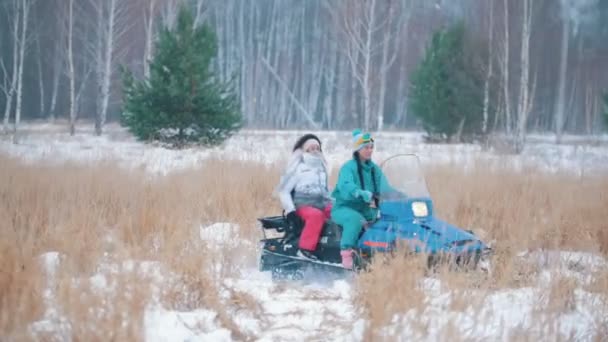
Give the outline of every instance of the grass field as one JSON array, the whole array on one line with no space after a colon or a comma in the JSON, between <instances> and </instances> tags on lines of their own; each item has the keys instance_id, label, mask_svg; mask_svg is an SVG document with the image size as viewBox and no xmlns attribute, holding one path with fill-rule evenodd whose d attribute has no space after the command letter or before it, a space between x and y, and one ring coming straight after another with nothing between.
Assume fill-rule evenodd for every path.
<instances>
[{"instance_id":1,"label":"grass field","mask_svg":"<svg viewBox=\"0 0 608 342\"><path fill-rule=\"evenodd\" d=\"M259 160L230 160L211 155L203 162L154 177L146 168L125 168L119 157L83 161L28 160L0 152L0 334L8 340L170 340L191 338L202 340L279 340L288 339L405 340L416 339L447 340L577 340L600 341L608 336L608 178L604 173L582 174L527 168L523 171L472 163L466 168L432 164L426 166L427 180L438 216L461 227L473 228L486 241L495 242L492 274L454 272L442 268L429 274L421 257L406 256L376 261L370 271L342 281L276 284L256 273L256 248L260 235L254 219L280 212L278 200L271 195L282 170L282 163ZM211 237L201 235L205 227L215 227Z\"/></svg>"}]
</instances>

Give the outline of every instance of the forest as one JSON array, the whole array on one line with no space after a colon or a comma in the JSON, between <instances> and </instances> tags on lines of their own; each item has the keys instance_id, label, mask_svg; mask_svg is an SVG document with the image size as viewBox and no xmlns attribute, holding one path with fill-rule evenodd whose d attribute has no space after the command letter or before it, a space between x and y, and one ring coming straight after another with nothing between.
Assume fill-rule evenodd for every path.
<instances>
[{"instance_id":1,"label":"forest","mask_svg":"<svg viewBox=\"0 0 608 342\"><path fill-rule=\"evenodd\" d=\"M64 119L74 133L78 121L94 123L98 134L102 134L105 123L120 118L123 100L120 68L126 68L139 78L147 77L159 29L173 26L179 5L188 2L196 16L194 26L206 22L217 33L218 53L212 68L222 80L234 84L246 128L286 129L301 128L337 130L359 127L374 131L421 129L420 119L411 113L412 76L425 56L434 33L457 23L463 23L468 68L479 77L484 133L497 132L519 137L529 132L551 132L560 140L563 134L598 134L605 130L603 98L608 88L608 1L602 0L418 0L255 0L0 0L0 109L5 131L17 130L21 120L40 119L47 120Z\"/></svg>"}]
</instances>

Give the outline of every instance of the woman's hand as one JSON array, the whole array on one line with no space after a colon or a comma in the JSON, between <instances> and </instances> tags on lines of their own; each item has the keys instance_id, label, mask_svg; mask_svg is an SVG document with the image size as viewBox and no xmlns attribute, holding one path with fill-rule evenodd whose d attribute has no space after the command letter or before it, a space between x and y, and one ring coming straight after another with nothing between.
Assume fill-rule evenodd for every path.
<instances>
[{"instance_id":1,"label":"woman's hand","mask_svg":"<svg viewBox=\"0 0 608 342\"><path fill-rule=\"evenodd\" d=\"M370 191L364 190L357 190L356 193L356 197L357 197L361 198L364 202L369 203L371 202L373 195Z\"/></svg>"},{"instance_id":2,"label":"woman's hand","mask_svg":"<svg viewBox=\"0 0 608 342\"><path fill-rule=\"evenodd\" d=\"M298 228L296 227L301 227L304 225L304 221L302 219L299 215L297 215L295 211L290 211L286 216L287 220L292 226L293 227Z\"/></svg>"}]
</instances>

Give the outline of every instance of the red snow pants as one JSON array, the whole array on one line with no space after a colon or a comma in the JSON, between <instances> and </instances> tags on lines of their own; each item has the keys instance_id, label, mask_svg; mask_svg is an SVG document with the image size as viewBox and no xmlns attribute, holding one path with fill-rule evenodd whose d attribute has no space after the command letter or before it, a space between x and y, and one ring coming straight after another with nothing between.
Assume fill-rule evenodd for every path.
<instances>
[{"instance_id":1,"label":"red snow pants","mask_svg":"<svg viewBox=\"0 0 608 342\"><path fill-rule=\"evenodd\" d=\"M299 243L299 248L304 250L313 251L316 249L322 230L325 220L330 217L331 209L331 203L322 210L314 207L308 206L301 207L296 210L296 213L304 220L304 228L303 228Z\"/></svg>"}]
</instances>

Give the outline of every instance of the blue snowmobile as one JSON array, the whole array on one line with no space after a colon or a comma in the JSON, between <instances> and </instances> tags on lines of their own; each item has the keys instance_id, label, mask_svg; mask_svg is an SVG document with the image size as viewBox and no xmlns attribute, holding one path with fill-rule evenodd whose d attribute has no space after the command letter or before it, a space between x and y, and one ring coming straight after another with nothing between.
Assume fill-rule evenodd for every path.
<instances>
[{"instance_id":1,"label":"blue snowmobile","mask_svg":"<svg viewBox=\"0 0 608 342\"><path fill-rule=\"evenodd\" d=\"M433 203L427 188L418 157L412 154L400 154L389 158L380 165L390 183L391 191L376 194L379 211L377 220L370 222L360 235L354 259L356 271L365 269L376 253L390 253L400 246L404 246L413 252L428 255L428 266L432 267L442 262L449 262L458 267L487 269L492 249L478 238L472 231L459 228L435 217ZM271 271L274 279L302 279L305 269L309 267L345 271L341 264L340 249L341 227L330 220L325 223L317 249L314 254L317 259L301 257L297 253L298 240L302 227L292 227L284 216L272 216L257 219L261 224L263 235L259 265L261 271Z\"/></svg>"}]
</instances>

